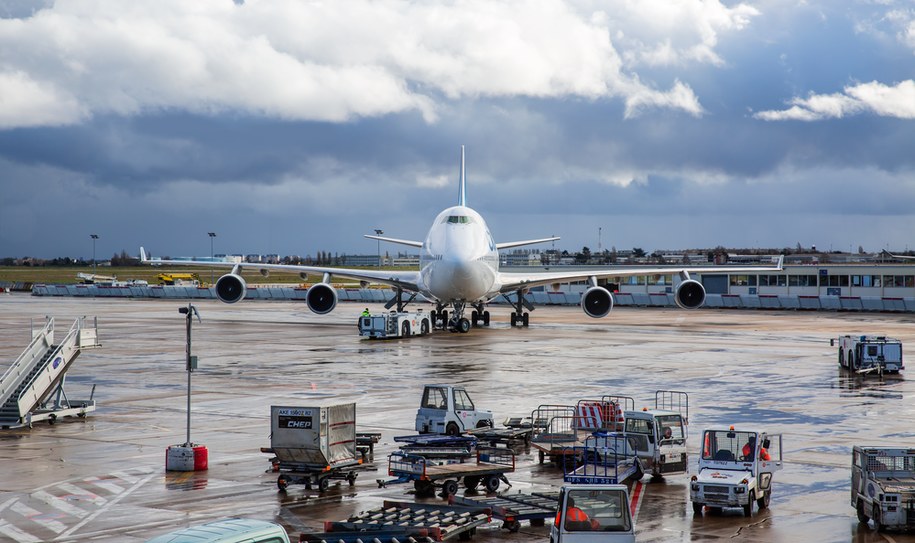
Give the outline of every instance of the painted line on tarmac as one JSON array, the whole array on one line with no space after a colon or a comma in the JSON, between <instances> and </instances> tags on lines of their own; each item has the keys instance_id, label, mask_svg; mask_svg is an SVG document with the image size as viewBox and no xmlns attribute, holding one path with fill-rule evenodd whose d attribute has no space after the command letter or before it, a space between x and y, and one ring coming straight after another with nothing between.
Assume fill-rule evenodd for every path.
<instances>
[{"instance_id":1,"label":"painted line on tarmac","mask_svg":"<svg viewBox=\"0 0 915 543\"><path fill-rule=\"evenodd\" d=\"M43 502L60 511L71 516L82 519L89 514L87 511L73 505L69 504L66 500L53 495L45 491L38 491L31 494L31 497Z\"/></svg>"},{"instance_id":2,"label":"painted line on tarmac","mask_svg":"<svg viewBox=\"0 0 915 543\"><path fill-rule=\"evenodd\" d=\"M133 486L110 501L104 506L92 514L88 516L68 530L60 535L56 540L68 536L85 525L89 522L108 510L121 500L139 488L154 477L156 476L156 473L152 473L147 476L137 481Z\"/></svg>"},{"instance_id":3,"label":"painted line on tarmac","mask_svg":"<svg viewBox=\"0 0 915 543\"><path fill-rule=\"evenodd\" d=\"M41 540L27 533L22 531L5 521L0 520L0 534L3 534L11 538L18 543L42 543Z\"/></svg>"},{"instance_id":4,"label":"painted line on tarmac","mask_svg":"<svg viewBox=\"0 0 915 543\"><path fill-rule=\"evenodd\" d=\"M644 494L643 490L644 486L640 479L634 483L632 490L632 495L630 501L630 513L634 523L639 512Z\"/></svg>"},{"instance_id":5,"label":"painted line on tarmac","mask_svg":"<svg viewBox=\"0 0 915 543\"><path fill-rule=\"evenodd\" d=\"M45 528L58 534L65 530L67 526L51 517L51 514L43 513L21 502L19 502L10 506L10 510Z\"/></svg>"},{"instance_id":6,"label":"painted line on tarmac","mask_svg":"<svg viewBox=\"0 0 915 543\"><path fill-rule=\"evenodd\" d=\"M86 501L98 506L103 506L108 500L85 489L76 486L70 483L61 483L56 487L70 494L66 497L73 497L82 501Z\"/></svg>"}]
</instances>

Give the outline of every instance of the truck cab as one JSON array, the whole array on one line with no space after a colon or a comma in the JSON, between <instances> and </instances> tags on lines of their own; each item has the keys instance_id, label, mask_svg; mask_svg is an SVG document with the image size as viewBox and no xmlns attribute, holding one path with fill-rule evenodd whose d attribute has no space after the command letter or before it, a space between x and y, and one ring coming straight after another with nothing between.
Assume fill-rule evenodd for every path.
<instances>
[{"instance_id":1,"label":"truck cab","mask_svg":"<svg viewBox=\"0 0 915 543\"><path fill-rule=\"evenodd\" d=\"M880 531L887 529L915 529L915 449L896 447L853 446L851 493L851 505L856 509L858 520L863 524L873 520L875 530Z\"/></svg>"},{"instance_id":2,"label":"truck cab","mask_svg":"<svg viewBox=\"0 0 915 543\"><path fill-rule=\"evenodd\" d=\"M461 434L468 430L485 427L493 427L493 415L491 411L477 409L464 387L443 384L425 385L420 407L417 411L415 422L415 430L420 434L429 433L444 434L456 436Z\"/></svg>"},{"instance_id":3,"label":"truck cab","mask_svg":"<svg viewBox=\"0 0 915 543\"><path fill-rule=\"evenodd\" d=\"M703 506L719 510L726 507L742 507L745 516L750 517L754 501L761 510L769 506L772 490L772 475L782 468L782 436L754 429L736 429L732 426L726 429L707 429L703 434L703 444L698 473L691 478L690 495L695 515L702 514Z\"/></svg>"},{"instance_id":4,"label":"truck cab","mask_svg":"<svg viewBox=\"0 0 915 543\"><path fill-rule=\"evenodd\" d=\"M687 433L687 421L681 413L668 410L646 410L639 411L625 411L624 416L624 430L630 441L635 447L641 464L645 472L656 478L674 474L686 473L688 468L688 458L686 445Z\"/></svg>"},{"instance_id":5,"label":"truck cab","mask_svg":"<svg viewBox=\"0 0 915 543\"><path fill-rule=\"evenodd\" d=\"M562 486L559 497L559 506L554 523L550 532L550 543L634 543L635 539L633 523L630 512L628 489L626 485L612 484L570 484Z\"/></svg>"}]
</instances>

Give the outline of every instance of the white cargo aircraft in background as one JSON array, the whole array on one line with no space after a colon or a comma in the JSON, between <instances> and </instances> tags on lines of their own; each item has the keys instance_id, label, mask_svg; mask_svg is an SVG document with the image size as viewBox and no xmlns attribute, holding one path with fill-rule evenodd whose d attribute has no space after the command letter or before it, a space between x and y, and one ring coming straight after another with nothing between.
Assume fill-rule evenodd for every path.
<instances>
[{"instance_id":1,"label":"white cargo aircraft in background","mask_svg":"<svg viewBox=\"0 0 915 543\"><path fill-rule=\"evenodd\" d=\"M498 250L557 240L558 237L496 243L481 215L466 205L465 193L464 150L462 145L458 205L439 212L423 242L370 235L364 237L418 248L420 252L419 271L368 270L295 265L149 259L142 246L140 250L142 263L231 267L231 271L218 279L214 288L217 298L226 303L234 303L245 298L247 284L241 275L243 269L256 269L266 276L271 269L298 272L304 280L309 274L322 276L322 280L308 289L305 301L310 310L318 314L330 313L337 304L337 292L330 284L332 276L359 280L362 284L375 283L389 285L395 289L395 296L385 307L397 306L399 312L419 294L435 305L431 317L435 326L465 333L478 324L489 325L490 315L484 306L499 296L505 296L514 306L510 324L527 326L530 318L524 309L535 309L523 296L531 287L588 280L590 286L581 297L581 307L588 316L599 318L608 315L613 307L613 294L597 283L600 278L668 274L678 274L680 280L675 292L676 305L686 309L698 308L704 303L706 295L703 285L690 277L690 273L756 273L782 270L782 260L774 267L696 267L682 268L662 267L648 268L624 267L554 272L501 272ZM473 308L469 321L464 315L467 305ZM413 293L409 299L403 300L403 292Z\"/></svg>"}]
</instances>

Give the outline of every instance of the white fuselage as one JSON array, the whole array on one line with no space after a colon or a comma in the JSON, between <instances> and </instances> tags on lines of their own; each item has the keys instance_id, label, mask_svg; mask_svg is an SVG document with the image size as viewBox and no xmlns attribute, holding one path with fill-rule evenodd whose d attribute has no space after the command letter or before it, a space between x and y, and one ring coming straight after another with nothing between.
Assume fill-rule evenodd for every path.
<instances>
[{"instance_id":1,"label":"white fuselage","mask_svg":"<svg viewBox=\"0 0 915 543\"><path fill-rule=\"evenodd\" d=\"M499 293L499 257L496 245L485 222L479 213L466 206L454 206L443 211L437 216L428 233L420 252L420 292L425 296L441 303L462 302L471 303L488 301Z\"/></svg>"}]
</instances>

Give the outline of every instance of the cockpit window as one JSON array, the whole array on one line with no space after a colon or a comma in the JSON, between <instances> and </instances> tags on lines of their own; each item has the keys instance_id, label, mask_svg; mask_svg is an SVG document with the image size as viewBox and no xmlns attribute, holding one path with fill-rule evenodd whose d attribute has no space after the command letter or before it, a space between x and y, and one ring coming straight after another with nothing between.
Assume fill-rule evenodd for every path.
<instances>
[{"instance_id":1,"label":"cockpit window","mask_svg":"<svg viewBox=\"0 0 915 543\"><path fill-rule=\"evenodd\" d=\"M474 221L472 221L471 217L467 216L447 216L443 222L451 224L469 224Z\"/></svg>"}]
</instances>

